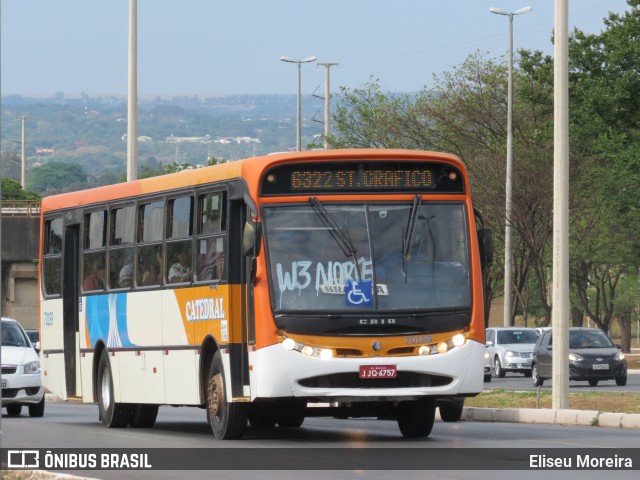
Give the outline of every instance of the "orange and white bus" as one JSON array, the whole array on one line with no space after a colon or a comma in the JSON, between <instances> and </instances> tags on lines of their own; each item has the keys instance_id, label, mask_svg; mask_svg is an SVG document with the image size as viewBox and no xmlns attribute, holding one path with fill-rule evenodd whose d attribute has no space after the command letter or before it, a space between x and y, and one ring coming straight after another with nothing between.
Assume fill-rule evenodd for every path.
<instances>
[{"instance_id":1,"label":"orange and white bus","mask_svg":"<svg viewBox=\"0 0 640 480\"><path fill-rule=\"evenodd\" d=\"M62 398L97 402L102 423L108 427L152 427L161 404L204 408L216 438L240 438L247 427L299 427L307 416L370 416L396 418L404 437L429 436L438 405L443 419L456 420L461 415L463 399L483 390L484 332L482 265L490 256L490 233L477 225L465 166L456 156L432 152L362 149L276 154L46 198L42 201L40 276L41 357L45 387Z\"/></svg>"}]
</instances>

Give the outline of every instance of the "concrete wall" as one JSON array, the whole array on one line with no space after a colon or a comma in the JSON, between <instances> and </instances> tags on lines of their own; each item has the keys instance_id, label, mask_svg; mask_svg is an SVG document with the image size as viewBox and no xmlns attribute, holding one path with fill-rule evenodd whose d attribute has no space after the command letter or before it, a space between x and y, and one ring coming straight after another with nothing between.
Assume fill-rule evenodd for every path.
<instances>
[{"instance_id":1,"label":"concrete wall","mask_svg":"<svg viewBox=\"0 0 640 480\"><path fill-rule=\"evenodd\" d=\"M1 218L2 224L2 246L0 255L2 268L1 301L2 316L14 318L20 322L24 328L37 328L38 300L37 263L39 244L39 219L38 212L24 209L3 209Z\"/></svg>"}]
</instances>

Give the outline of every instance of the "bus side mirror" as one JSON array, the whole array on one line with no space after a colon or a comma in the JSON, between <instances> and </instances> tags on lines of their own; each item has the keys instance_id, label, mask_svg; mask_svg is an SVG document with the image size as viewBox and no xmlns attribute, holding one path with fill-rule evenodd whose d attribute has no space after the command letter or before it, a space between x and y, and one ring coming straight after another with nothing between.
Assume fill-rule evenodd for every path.
<instances>
[{"instance_id":1,"label":"bus side mirror","mask_svg":"<svg viewBox=\"0 0 640 480\"><path fill-rule=\"evenodd\" d=\"M481 263L483 269L493 262L493 255L494 251L492 231L489 229L482 228L477 231L479 247Z\"/></svg>"},{"instance_id":2,"label":"bus side mirror","mask_svg":"<svg viewBox=\"0 0 640 480\"><path fill-rule=\"evenodd\" d=\"M246 256L250 256L257 257L260 252L262 231L261 222L249 221L245 223L243 235L243 254Z\"/></svg>"}]
</instances>

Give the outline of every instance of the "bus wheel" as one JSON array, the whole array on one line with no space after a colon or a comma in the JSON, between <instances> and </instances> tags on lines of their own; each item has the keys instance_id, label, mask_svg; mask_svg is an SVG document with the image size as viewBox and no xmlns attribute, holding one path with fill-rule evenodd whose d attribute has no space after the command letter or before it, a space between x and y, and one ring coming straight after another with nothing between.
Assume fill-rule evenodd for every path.
<instances>
[{"instance_id":1,"label":"bus wheel","mask_svg":"<svg viewBox=\"0 0 640 480\"><path fill-rule=\"evenodd\" d=\"M152 428L155 424L159 408L159 405L147 404L137 404L132 406L132 413L128 424L133 428Z\"/></svg>"},{"instance_id":2,"label":"bus wheel","mask_svg":"<svg viewBox=\"0 0 640 480\"><path fill-rule=\"evenodd\" d=\"M429 437L434 423L436 406L434 398L424 397L414 401L400 402L398 406L397 419L398 425L403 436L409 438Z\"/></svg>"},{"instance_id":3,"label":"bus wheel","mask_svg":"<svg viewBox=\"0 0 640 480\"><path fill-rule=\"evenodd\" d=\"M280 404L276 416L278 425L283 428L297 428L301 426L305 420L307 404L306 400L294 399L296 400L285 401Z\"/></svg>"},{"instance_id":4,"label":"bus wheel","mask_svg":"<svg viewBox=\"0 0 640 480\"><path fill-rule=\"evenodd\" d=\"M439 406L439 411L442 422L457 422L461 419L463 411L464 403L464 398L461 402L456 402L444 403Z\"/></svg>"},{"instance_id":5,"label":"bus wheel","mask_svg":"<svg viewBox=\"0 0 640 480\"><path fill-rule=\"evenodd\" d=\"M128 425L131 414L131 408L129 404L115 403L114 398L113 383L108 355L105 349L100 358L97 378L98 406L101 420L104 426L110 428L122 428Z\"/></svg>"},{"instance_id":6,"label":"bus wheel","mask_svg":"<svg viewBox=\"0 0 640 480\"><path fill-rule=\"evenodd\" d=\"M215 437L219 439L236 439L241 438L245 431L247 420L247 403L238 403L228 402L226 398L226 391L224 370L221 353L217 351L214 356L209 374L209 379L207 389L207 405L212 431Z\"/></svg>"},{"instance_id":7,"label":"bus wheel","mask_svg":"<svg viewBox=\"0 0 640 480\"><path fill-rule=\"evenodd\" d=\"M255 403L250 405L248 415L250 425L255 428L273 428L276 424L276 414L273 403Z\"/></svg>"}]
</instances>

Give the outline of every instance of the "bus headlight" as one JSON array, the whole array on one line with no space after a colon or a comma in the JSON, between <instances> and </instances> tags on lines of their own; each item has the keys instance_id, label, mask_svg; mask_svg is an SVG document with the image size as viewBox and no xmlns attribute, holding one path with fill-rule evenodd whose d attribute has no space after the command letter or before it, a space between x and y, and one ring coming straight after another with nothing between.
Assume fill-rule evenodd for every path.
<instances>
[{"instance_id":1,"label":"bus headlight","mask_svg":"<svg viewBox=\"0 0 640 480\"><path fill-rule=\"evenodd\" d=\"M439 353L443 353L447 352L449 347L448 346L446 342L441 342L437 344L437 350Z\"/></svg>"},{"instance_id":2,"label":"bus headlight","mask_svg":"<svg viewBox=\"0 0 640 480\"><path fill-rule=\"evenodd\" d=\"M282 343L283 348L288 351L290 351L294 350L296 346L296 342L294 340L290 338L286 338Z\"/></svg>"},{"instance_id":3,"label":"bus headlight","mask_svg":"<svg viewBox=\"0 0 640 480\"><path fill-rule=\"evenodd\" d=\"M298 342L291 338L285 338L282 342L283 348L288 351L296 351L306 356L319 358L323 360L327 360L333 358L333 350L328 348L316 347Z\"/></svg>"},{"instance_id":4,"label":"bus headlight","mask_svg":"<svg viewBox=\"0 0 640 480\"><path fill-rule=\"evenodd\" d=\"M424 346L424 345L420 347L418 351L419 355L429 355L431 352L431 347L429 346Z\"/></svg>"},{"instance_id":5,"label":"bus headlight","mask_svg":"<svg viewBox=\"0 0 640 480\"><path fill-rule=\"evenodd\" d=\"M453 344L456 347L460 347L464 345L466 341L466 339L464 335L460 334L457 334L452 338Z\"/></svg>"},{"instance_id":6,"label":"bus headlight","mask_svg":"<svg viewBox=\"0 0 640 480\"><path fill-rule=\"evenodd\" d=\"M319 356L321 360L328 360L332 358L333 356L333 351L330 349L321 349L319 353Z\"/></svg>"}]
</instances>

